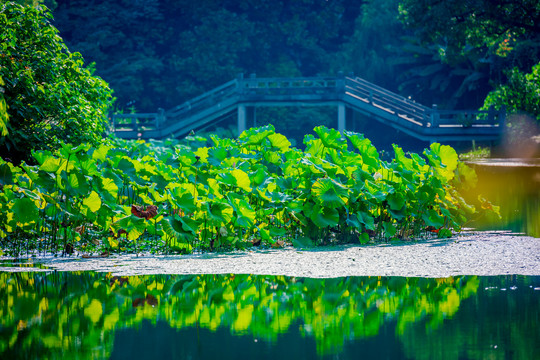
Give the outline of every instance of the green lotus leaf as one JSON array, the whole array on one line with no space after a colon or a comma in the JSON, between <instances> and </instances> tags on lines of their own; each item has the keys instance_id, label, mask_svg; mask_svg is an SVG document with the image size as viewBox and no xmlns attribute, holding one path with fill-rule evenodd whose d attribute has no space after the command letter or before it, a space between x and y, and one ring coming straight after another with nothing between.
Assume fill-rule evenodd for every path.
<instances>
[{"instance_id":1,"label":"green lotus leaf","mask_svg":"<svg viewBox=\"0 0 540 360\"><path fill-rule=\"evenodd\" d=\"M361 244L365 244L369 242L370 241L369 234L365 232L359 235L359 241Z\"/></svg>"},{"instance_id":2,"label":"green lotus leaf","mask_svg":"<svg viewBox=\"0 0 540 360\"><path fill-rule=\"evenodd\" d=\"M429 150L427 148L424 152L430 163L434 167L437 174L444 180L449 181L454 177L454 171L456 170L458 162L458 156L455 150L451 147L447 145L442 145L438 143L432 143Z\"/></svg>"},{"instance_id":3,"label":"green lotus leaf","mask_svg":"<svg viewBox=\"0 0 540 360\"><path fill-rule=\"evenodd\" d=\"M421 173L425 173L429 167L430 166L426 165L425 159L420 156L419 154L415 153L411 153L411 158L413 161L413 166L417 171L418 169Z\"/></svg>"},{"instance_id":4,"label":"green lotus leaf","mask_svg":"<svg viewBox=\"0 0 540 360\"><path fill-rule=\"evenodd\" d=\"M0 165L0 185L7 185L12 184L14 183L13 178L13 173L11 170L12 165L8 163L5 162Z\"/></svg>"},{"instance_id":5,"label":"green lotus leaf","mask_svg":"<svg viewBox=\"0 0 540 360\"><path fill-rule=\"evenodd\" d=\"M428 211L423 214L422 213L422 218L427 226L431 226L437 228L444 226L445 221L444 217L439 214L433 209L429 209Z\"/></svg>"},{"instance_id":6,"label":"green lotus leaf","mask_svg":"<svg viewBox=\"0 0 540 360\"><path fill-rule=\"evenodd\" d=\"M295 248L310 248L314 246L314 244L312 240L310 238L306 237L298 237L294 239L293 239L292 243Z\"/></svg>"},{"instance_id":7,"label":"green lotus leaf","mask_svg":"<svg viewBox=\"0 0 540 360\"><path fill-rule=\"evenodd\" d=\"M184 229L184 225L178 216L174 216L168 218L161 223L163 228L164 233L173 239L182 238L186 239L190 235L190 231Z\"/></svg>"},{"instance_id":8,"label":"green lotus leaf","mask_svg":"<svg viewBox=\"0 0 540 360\"><path fill-rule=\"evenodd\" d=\"M221 166L221 162L227 158L229 154L227 149L223 147L214 147L208 150L208 157L207 159L209 163L210 164L214 166L220 167Z\"/></svg>"},{"instance_id":9,"label":"green lotus leaf","mask_svg":"<svg viewBox=\"0 0 540 360\"><path fill-rule=\"evenodd\" d=\"M192 190L183 184L179 184L179 185L171 189L169 188L166 190L169 194L171 198L173 203L176 207L181 209L187 213L192 213L197 210L197 206Z\"/></svg>"},{"instance_id":10,"label":"green lotus leaf","mask_svg":"<svg viewBox=\"0 0 540 360\"><path fill-rule=\"evenodd\" d=\"M11 207L11 212L13 212L14 219L18 222L23 224L27 224L31 222L39 220L39 212L37 207L35 201L28 198L18 198L14 200L14 204L12 208Z\"/></svg>"},{"instance_id":11,"label":"green lotus leaf","mask_svg":"<svg viewBox=\"0 0 540 360\"><path fill-rule=\"evenodd\" d=\"M100 173L94 160L86 155L84 155L84 158L79 160L79 167L82 171L84 175L94 176L98 176L101 174Z\"/></svg>"},{"instance_id":12,"label":"green lotus leaf","mask_svg":"<svg viewBox=\"0 0 540 360\"><path fill-rule=\"evenodd\" d=\"M270 193L271 201L272 202L281 206L284 205L293 199L293 197L284 193L276 191Z\"/></svg>"},{"instance_id":13,"label":"green lotus leaf","mask_svg":"<svg viewBox=\"0 0 540 360\"><path fill-rule=\"evenodd\" d=\"M59 170L63 163L61 159L50 156L50 157L45 158L39 169L40 170L50 173L55 173Z\"/></svg>"},{"instance_id":14,"label":"green lotus leaf","mask_svg":"<svg viewBox=\"0 0 540 360\"><path fill-rule=\"evenodd\" d=\"M373 169L379 168L380 164L379 154L377 150L371 143L369 139L364 138L363 134L356 133L354 132L344 131L344 135L352 144L359 152L362 157L363 162L369 166Z\"/></svg>"},{"instance_id":15,"label":"green lotus leaf","mask_svg":"<svg viewBox=\"0 0 540 360\"><path fill-rule=\"evenodd\" d=\"M273 125L270 124L262 127L247 129L237 138L241 141L246 145L259 145L266 138L271 134L275 134L275 130Z\"/></svg>"},{"instance_id":16,"label":"green lotus leaf","mask_svg":"<svg viewBox=\"0 0 540 360\"><path fill-rule=\"evenodd\" d=\"M85 152L89 150L91 146L91 144L87 143L80 144L76 146L74 146L71 144L67 144L61 143L61 152L66 158L67 156L76 154L79 152L84 150Z\"/></svg>"},{"instance_id":17,"label":"green lotus leaf","mask_svg":"<svg viewBox=\"0 0 540 360\"><path fill-rule=\"evenodd\" d=\"M120 172L130 177L134 177L136 173L136 169L134 163L129 158L125 157L123 157L118 163L116 167Z\"/></svg>"},{"instance_id":18,"label":"green lotus leaf","mask_svg":"<svg viewBox=\"0 0 540 360\"><path fill-rule=\"evenodd\" d=\"M232 220L234 211L232 207L228 204L220 202L215 201L213 202L206 202L207 218L210 223L215 226L220 226L228 223Z\"/></svg>"},{"instance_id":19,"label":"green lotus leaf","mask_svg":"<svg viewBox=\"0 0 540 360\"><path fill-rule=\"evenodd\" d=\"M306 165L305 169L310 171L311 173L316 174L325 174L326 176L326 172L321 166L317 165L310 160L306 158L303 158L300 162L300 164L305 165Z\"/></svg>"},{"instance_id":20,"label":"green lotus leaf","mask_svg":"<svg viewBox=\"0 0 540 360\"><path fill-rule=\"evenodd\" d=\"M113 147L103 144L96 148L95 148L92 154L92 159L96 160L105 161L106 158L109 152L109 150Z\"/></svg>"},{"instance_id":21,"label":"green lotus leaf","mask_svg":"<svg viewBox=\"0 0 540 360\"><path fill-rule=\"evenodd\" d=\"M347 225L358 229L362 229L362 225L355 214L351 214L346 220Z\"/></svg>"},{"instance_id":22,"label":"green lotus leaf","mask_svg":"<svg viewBox=\"0 0 540 360\"><path fill-rule=\"evenodd\" d=\"M270 242L273 243L275 242L270 235L269 231L261 227L257 227L259 234L262 240L265 240Z\"/></svg>"},{"instance_id":23,"label":"green lotus leaf","mask_svg":"<svg viewBox=\"0 0 540 360\"><path fill-rule=\"evenodd\" d=\"M402 193L392 193L387 196L387 201L389 206L391 210L399 211L404 207L406 203L406 199Z\"/></svg>"},{"instance_id":24,"label":"green lotus leaf","mask_svg":"<svg viewBox=\"0 0 540 360\"><path fill-rule=\"evenodd\" d=\"M174 215L175 219L179 219L182 224L182 229L195 235L197 234L199 227L199 222L187 216L179 217L178 215Z\"/></svg>"},{"instance_id":25,"label":"green lotus leaf","mask_svg":"<svg viewBox=\"0 0 540 360\"><path fill-rule=\"evenodd\" d=\"M364 224L365 228L371 230L375 230L375 221L374 217L369 214L368 212L361 211L356 214L358 218L359 221L363 224Z\"/></svg>"},{"instance_id":26,"label":"green lotus leaf","mask_svg":"<svg viewBox=\"0 0 540 360\"><path fill-rule=\"evenodd\" d=\"M45 150L35 151L37 150L32 150L31 153L32 153L32 157L36 160L37 164L42 165L48 157L53 157L51 151Z\"/></svg>"},{"instance_id":27,"label":"green lotus leaf","mask_svg":"<svg viewBox=\"0 0 540 360\"><path fill-rule=\"evenodd\" d=\"M208 147L200 147L202 148L198 148L194 153L194 155L199 157L198 163L208 163L209 149Z\"/></svg>"},{"instance_id":28,"label":"green lotus leaf","mask_svg":"<svg viewBox=\"0 0 540 360\"><path fill-rule=\"evenodd\" d=\"M271 151L272 152L266 152L264 155L265 160L272 164L280 166L281 165L283 160L282 159L281 155L279 153Z\"/></svg>"},{"instance_id":29,"label":"green lotus leaf","mask_svg":"<svg viewBox=\"0 0 540 360\"><path fill-rule=\"evenodd\" d=\"M83 205L87 207L91 212L96 212L100 209L102 204L101 199L99 195L96 191L92 191L88 197L83 200Z\"/></svg>"},{"instance_id":30,"label":"green lotus leaf","mask_svg":"<svg viewBox=\"0 0 540 360\"><path fill-rule=\"evenodd\" d=\"M329 129L324 126L319 126L314 128L314 132L319 136L325 147L337 149L346 150L347 146L346 140L342 138L342 134L337 130L333 129Z\"/></svg>"},{"instance_id":31,"label":"green lotus leaf","mask_svg":"<svg viewBox=\"0 0 540 360\"><path fill-rule=\"evenodd\" d=\"M321 139L313 139L307 142L306 141L306 146L305 153L316 157L320 157L322 156L325 149L324 145Z\"/></svg>"},{"instance_id":32,"label":"green lotus leaf","mask_svg":"<svg viewBox=\"0 0 540 360\"><path fill-rule=\"evenodd\" d=\"M75 195L84 195L88 193L91 188L86 178L83 174L79 173L72 173L67 176L65 172L61 172L61 176L66 186L65 188L68 193Z\"/></svg>"},{"instance_id":33,"label":"green lotus leaf","mask_svg":"<svg viewBox=\"0 0 540 360\"><path fill-rule=\"evenodd\" d=\"M316 205L311 213L310 218L314 224L321 228L328 227L333 227L338 225L339 221L339 213L337 209L333 208L326 207L322 207L318 205Z\"/></svg>"},{"instance_id":34,"label":"green lotus leaf","mask_svg":"<svg viewBox=\"0 0 540 360\"><path fill-rule=\"evenodd\" d=\"M270 236L275 237L280 237L285 235L287 231L286 228L282 227L278 227L272 226L269 230Z\"/></svg>"},{"instance_id":35,"label":"green lotus leaf","mask_svg":"<svg viewBox=\"0 0 540 360\"><path fill-rule=\"evenodd\" d=\"M326 207L335 208L342 206L346 204L348 200L348 189L344 186L338 183L330 178L323 178L317 180L312 187L312 193L319 203Z\"/></svg>"},{"instance_id":36,"label":"green lotus leaf","mask_svg":"<svg viewBox=\"0 0 540 360\"><path fill-rule=\"evenodd\" d=\"M291 145L290 141L283 135L278 133L276 133L268 135L268 139L273 147L277 148L282 151L286 151Z\"/></svg>"},{"instance_id":37,"label":"green lotus leaf","mask_svg":"<svg viewBox=\"0 0 540 360\"><path fill-rule=\"evenodd\" d=\"M234 180L234 185L241 188L247 192L251 192L250 181L249 177L247 173L239 169L235 169L231 171L231 175L234 177L235 181Z\"/></svg>"},{"instance_id":38,"label":"green lotus leaf","mask_svg":"<svg viewBox=\"0 0 540 360\"><path fill-rule=\"evenodd\" d=\"M388 211L392 218L398 221L399 221L406 217L407 215L407 211L406 213L405 208L404 208L400 210L396 210L388 209Z\"/></svg>"},{"instance_id":39,"label":"green lotus leaf","mask_svg":"<svg viewBox=\"0 0 540 360\"><path fill-rule=\"evenodd\" d=\"M254 171L249 173L249 177L253 185L254 186L258 186L262 184L269 177L268 173L264 167L260 166Z\"/></svg>"},{"instance_id":40,"label":"green lotus leaf","mask_svg":"<svg viewBox=\"0 0 540 360\"><path fill-rule=\"evenodd\" d=\"M385 237L390 238L394 237L397 232L397 228L394 226L392 222L384 221L383 223L382 221L383 230L384 228Z\"/></svg>"},{"instance_id":41,"label":"green lotus leaf","mask_svg":"<svg viewBox=\"0 0 540 360\"><path fill-rule=\"evenodd\" d=\"M235 196L231 192L228 197L230 202L232 205L237 215L236 221L239 226L248 228L252 227L256 218L256 213L248 202L244 199Z\"/></svg>"},{"instance_id":42,"label":"green lotus leaf","mask_svg":"<svg viewBox=\"0 0 540 360\"><path fill-rule=\"evenodd\" d=\"M404 152L400 147L395 144L393 144L393 146L395 154L395 160L402 168L410 171L414 170L413 161L412 159L406 157L405 153Z\"/></svg>"},{"instance_id":43,"label":"green lotus leaf","mask_svg":"<svg viewBox=\"0 0 540 360\"><path fill-rule=\"evenodd\" d=\"M382 184L380 183L367 180L365 183L365 187L367 191L364 193L366 197L366 199L371 200L375 203L378 204L382 202L386 199L387 195L381 188Z\"/></svg>"}]
</instances>

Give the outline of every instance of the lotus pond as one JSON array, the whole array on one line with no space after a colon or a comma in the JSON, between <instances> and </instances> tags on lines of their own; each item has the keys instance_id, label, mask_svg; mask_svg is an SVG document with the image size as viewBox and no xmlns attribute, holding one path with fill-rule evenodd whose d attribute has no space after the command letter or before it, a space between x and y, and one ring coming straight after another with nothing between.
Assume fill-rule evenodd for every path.
<instances>
[{"instance_id":1,"label":"lotus pond","mask_svg":"<svg viewBox=\"0 0 540 360\"><path fill-rule=\"evenodd\" d=\"M58 152L34 152L35 165L16 165L0 160L0 253L14 257L30 257L42 254L112 254L116 252L182 253L243 249L255 246L293 246L302 248L329 244L386 242L428 237L447 238L463 226L485 218L500 221L499 207L482 193L488 187L473 190L482 176L460 161L453 148L434 143L421 154L408 154L395 145L393 158L385 160L363 135L346 131L344 139L337 131L320 127L304 140L305 150L292 149L288 140L270 126L247 130L236 140L212 138L212 146L204 146L206 139L191 137L189 146L167 143L124 142L114 139L98 147L65 145ZM540 356L540 276L458 276L440 279L395 277L356 277L320 279L254 275L154 275L122 277L92 272L58 272L43 268L30 272L0 272L0 358L235 358L367 358L532 359ZM32 265L12 259L9 267Z\"/></svg>"},{"instance_id":2,"label":"lotus pond","mask_svg":"<svg viewBox=\"0 0 540 360\"><path fill-rule=\"evenodd\" d=\"M172 275L117 277L110 274L87 272L45 272L0 273L0 357L4 359L42 358L113 359L143 358L224 359L254 358L269 359L349 358L408 359L537 359L540 355L540 276L508 276L490 277L460 276L445 278L359 277L316 279L277 276L227 275Z\"/></svg>"},{"instance_id":3,"label":"lotus pond","mask_svg":"<svg viewBox=\"0 0 540 360\"><path fill-rule=\"evenodd\" d=\"M307 135L304 140L305 150L294 149L286 137L275 132L271 125L247 130L236 139L211 138L212 146L190 146L167 143L123 142L115 138L96 148L83 144L76 146L65 144L56 152L41 151L32 153L37 165L16 165L0 160L0 251L11 256L48 252L70 254L76 251L87 253L139 251L185 253L226 249L240 249L260 245L280 247L286 244L302 247L324 244L393 241L416 238L432 234L444 238L459 230L468 219L486 212L498 213L498 208L481 196L465 201L460 192L474 187L477 180L474 170L458 160L457 152L449 146L434 143L420 155L415 153L408 154L394 144L394 158L384 160L370 141L361 134L345 131L343 135L337 131L320 126L314 129L315 135ZM191 136L191 145L207 140Z\"/></svg>"}]
</instances>

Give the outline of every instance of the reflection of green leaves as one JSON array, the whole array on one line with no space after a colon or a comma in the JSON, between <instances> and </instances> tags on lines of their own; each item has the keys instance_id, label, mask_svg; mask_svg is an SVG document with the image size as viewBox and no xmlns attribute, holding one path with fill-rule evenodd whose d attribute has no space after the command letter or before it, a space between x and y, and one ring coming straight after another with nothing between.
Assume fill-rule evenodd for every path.
<instances>
[{"instance_id":1,"label":"reflection of green leaves","mask_svg":"<svg viewBox=\"0 0 540 360\"><path fill-rule=\"evenodd\" d=\"M344 346L343 339L358 340L376 336L386 323L397 322L396 332L399 336L406 338L418 330L426 331L425 323L434 317L442 321L455 315L462 301L475 295L485 282L493 286L494 279L483 279L473 276L462 276L442 278L356 277L321 279L296 277L244 275L155 275L120 277L109 274L88 272L75 273L67 272L24 272L16 274L0 272L0 283L11 285L0 288L0 308L9 309L10 316L0 317L0 327L16 329L29 323L33 326L25 338L26 346L18 350L21 356L32 357L34 351L47 352L52 358L60 356L68 349L81 357L85 352L96 357L96 349L104 349L99 358L112 351L102 339L111 337L118 328L138 327L145 321L159 318L180 330L200 328L215 331L236 331L243 335L252 334L265 339L277 339L282 333L292 331L295 324L301 323L304 336L312 338L316 343L319 357L334 354ZM170 243L177 251L190 252L191 245L183 240L169 239ZM7 347L0 349L0 355L5 355L12 332L6 332L0 339ZM309 247L310 239L297 238L299 248ZM67 326L71 331L60 337L57 330ZM526 299L528 304L534 304L532 296ZM31 319L40 318L41 322L31 323ZM57 340L44 342L43 337ZM77 342L84 334L85 342ZM505 283L505 278L495 285ZM35 286L46 283L51 286Z\"/></svg>"}]
</instances>

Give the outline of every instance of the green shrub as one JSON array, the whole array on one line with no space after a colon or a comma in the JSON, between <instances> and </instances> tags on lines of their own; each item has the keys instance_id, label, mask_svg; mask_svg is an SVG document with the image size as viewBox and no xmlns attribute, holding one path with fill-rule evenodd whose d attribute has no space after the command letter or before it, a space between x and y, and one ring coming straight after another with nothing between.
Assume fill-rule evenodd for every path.
<instances>
[{"instance_id":1,"label":"green shrub","mask_svg":"<svg viewBox=\"0 0 540 360\"><path fill-rule=\"evenodd\" d=\"M81 55L69 51L50 22L51 14L46 8L22 6L13 2L8 2L0 5L0 76L4 84L0 84L0 91L4 100L0 100L0 126L6 125L9 134L0 136L0 153L16 162L30 159L31 150L53 150L59 148L62 142L73 143L87 142L93 144L99 143L106 126L108 109L112 100L111 91L106 83L101 79L92 75L92 70L84 67Z\"/></svg>"}]
</instances>

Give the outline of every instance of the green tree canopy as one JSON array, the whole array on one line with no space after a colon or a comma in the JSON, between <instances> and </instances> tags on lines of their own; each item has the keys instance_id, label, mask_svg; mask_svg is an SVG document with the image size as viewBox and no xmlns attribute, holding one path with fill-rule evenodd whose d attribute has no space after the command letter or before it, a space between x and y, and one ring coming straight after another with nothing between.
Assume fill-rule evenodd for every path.
<instances>
[{"instance_id":1,"label":"green tree canopy","mask_svg":"<svg viewBox=\"0 0 540 360\"><path fill-rule=\"evenodd\" d=\"M466 56L466 53L476 48L487 48L489 56L510 57L513 62L517 61L529 68L537 62L540 46L537 42L540 38L540 3L536 0L509 1L505 0L459 0L451 1L429 0L400 0L400 15L405 24L415 29L418 37L425 42L439 44L442 56L447 62L460 61L460 57Z\"/></svg>"},{"instance_id":2,"label":"green tree canopy","mask_svg":"<svg viewBox=\"0 0 540 360\"><path fill-rule=\"evenodd\" d=\"M7 115L7 127L8 135L0 137L0 153L16 162L28 159L32 149L53 149L59 147L61 142L78 143L82 142L99 143L107 123L107 113L112 101L111 91L106 82L92 74L93 70L83 66L82 56L78 53L71 53L58 35L58 31L50 22L52 17L48 9L38 6L23 6L13 2L8 2L0 5L0 76L5 84L1 88L7 109L3 116Z\"/></svg>"},{"instance_id":3,"label":"green tree canopy","mask_svg":"<svg viewBox=\"0 0 540 360\"><path fill-rule=\"evenodd\" d=\"M446 99L447 107L479 107L490 90L506 81L506 73L515 66L522 71L529 72L532 66L540 61L540 3L535 0L510 1L502 0L461 0L451 1L429 0L399 0L400 18L407 27L414 30L414 36L408 39L403 49L414 55L403 61L409 64L409 69L406 73L407 78L401 87L415 90L420 96L414 96L422 102L428 103L421 95L434 94L433 103L444 104Z\"/></svg>"}]
</instances>

